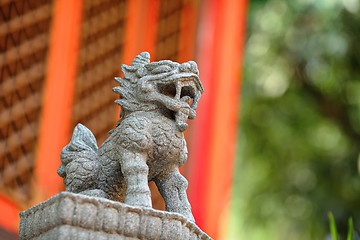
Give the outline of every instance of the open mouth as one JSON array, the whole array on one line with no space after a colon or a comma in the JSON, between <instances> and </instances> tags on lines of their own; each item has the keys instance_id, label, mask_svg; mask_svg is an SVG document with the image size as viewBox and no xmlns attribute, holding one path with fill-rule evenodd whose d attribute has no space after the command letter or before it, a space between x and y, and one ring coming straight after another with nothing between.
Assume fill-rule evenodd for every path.
<instances>
[{"instance_id":1,"label":"open mouth","mask_svg":"<svg viewBox=\"0 0 360 240\"><path fill-rule=\"evenodd\" d=\"M193 106L194 101L197 101L198 101L197 96L201 94L203 91L201 84L197 76L193 75L184 76L184 74L180 74L180 76L174 75L158 83L157 86L159 92L172 98L175 100L179 100L184 99L184 97L190 98L191 100L189 103L190 106ZM197 102L195 103L197 106Z\"/></svg>"},{"instance_id":2,"label":"open mouth","mask_svg":"<svg viewBox=\"0 0 360 240\"><path fill-rule=\"evenodd\" d=\"M183 74L174 75L158 83L157 82L157 86L158 92L169 97L174 100L174 104L180 104L180 108L176 111L167 108L163 108L163 114L167 117L175 120L178 127L180 131L184 131L187 127L186 121L188 118L193 119L195 116L195 111L201 94L203 90L201 85L199 86L200 81L196 75L190 74Z\"/></svg>"},{"instance_id":3,"label":"open mouth","mask_svg":"<svg viewBox=\"0 0 360 240\"><path fill-rule=\"evenodd\" d=\"M178 89L175 82L171 82L173 83L159 83L157 86L160 93L168 96L174 99L180 100L184 98L185 97L189 97L191 100L191 102L189 103L190 107L193 102L195 96L195 92L196 90L191 86L182 86L180 90L178 90Z\"/></svg>"}]
</instances>

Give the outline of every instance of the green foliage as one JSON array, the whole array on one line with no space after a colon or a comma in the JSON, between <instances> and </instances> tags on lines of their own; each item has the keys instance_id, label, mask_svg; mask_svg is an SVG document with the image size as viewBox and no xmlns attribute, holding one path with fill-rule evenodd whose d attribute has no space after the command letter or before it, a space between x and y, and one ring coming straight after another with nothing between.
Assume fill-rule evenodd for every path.
<instances>
[{"instance_id":1,"label":"green foliage","mask_svg":"<svg viewBox=\"0 0 360 240\"><path fill-rule=\"evenodd\" d=\"M331 240L336 240L340 239L338 237L339 235L336 226L335 219L332 213L330 211L328 214L330 231L331 235ZM348 225L347 240L358 240L359 238L358 234L354 231L353 221L351 217L348 220Z\"/></svg>"},{"instance_id":2,"label":"green foliage","mask_svg":"<svg viewBox=\"0 0 360 240\"><path fill-rule=\"evenodd\" d=\"M353 222L352 218L349 218L348 222L349 230L348 228L347 240L353 240L354 230Z\"/></svg>"},{"instance_id":3,"label":"green foliage","mask_svg":"<svg viewBox=\"0 0 360 240\"><path fill-rule=\"evenodd\" d=\"M332 240L338 240L338 232L337 232L335 220L333 215L330 211L328 214L329 220L330 231ZM353 240L352 239L351 235L349 239L349 235L348 234L348 239L346 240Z\"/></svg>"},{"instance_id":4,"label":"green foliage","mask_svg":"<svg viewBox=\"0 0 360 240\"><path fill-rule=\"evenodd\" d=\"M234 188L232 225L234 239L293 239L324 239L328 232L327 212L332 211L337 218L338 233L345 239L347 231L348 215L360 220L360 180L357 168L360 145L360 2L356 0L258 0L251 2L248 23L248 37L246 45L238 151Z\"/></svg>"}]
</instances>

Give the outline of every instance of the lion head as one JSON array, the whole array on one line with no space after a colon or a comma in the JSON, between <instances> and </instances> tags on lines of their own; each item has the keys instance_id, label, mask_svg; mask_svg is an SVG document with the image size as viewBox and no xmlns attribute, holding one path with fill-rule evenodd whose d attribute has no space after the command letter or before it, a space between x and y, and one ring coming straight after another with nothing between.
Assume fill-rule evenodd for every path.
<instances>
[{"instance_id":1,"label":"lion head","mask_svg":"<svg viewBox=\"0 0 360 240\"><path fill-rule=\"evenodd\" d=\"M180 131L184 131L187 127L186 120L195 118L196 114L196 110L200 97L203 92L203 87L200 81L196 62L191 61L181 64L167 60L155 62L150 62L150 53L144 52L137 56L129 66L123 64L121 67L124 77L116 77L115 80L120 86L113 88L113 91L120 95L119 99L115 101L121 108L120 118L124 117L128 114L135 111L148 111L160 109L165 116L174 119Z\"/></svg>"}]
</instances>

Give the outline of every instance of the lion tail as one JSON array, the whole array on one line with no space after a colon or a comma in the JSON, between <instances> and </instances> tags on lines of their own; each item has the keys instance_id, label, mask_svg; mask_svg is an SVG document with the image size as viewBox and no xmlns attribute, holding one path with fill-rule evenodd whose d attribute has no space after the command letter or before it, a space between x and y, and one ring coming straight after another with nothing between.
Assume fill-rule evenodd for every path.
<instances>
[{"instance_id":1,"label":"lion tail","mask_svg":"<svg viewBox=\"0 0 360 240\"><path fill-rule=\"evenodd\" d=\"M91 179L91 181L95 181L96 176L91 176L97 170L99 165L98 160L97 152L98 148L96 139L92 132L88 128L83 125L79 123L74 129L72 137L70 143L64 147L60 155L61 164L57 171L59 176L65 179L65 176L68 180L66 181L75 180L71 183L75 183L78 179L82 179L84 183L89 184L90 177L95 179ZM64 182L66 186L69 184Z\"/></svg>"}]
</instances>

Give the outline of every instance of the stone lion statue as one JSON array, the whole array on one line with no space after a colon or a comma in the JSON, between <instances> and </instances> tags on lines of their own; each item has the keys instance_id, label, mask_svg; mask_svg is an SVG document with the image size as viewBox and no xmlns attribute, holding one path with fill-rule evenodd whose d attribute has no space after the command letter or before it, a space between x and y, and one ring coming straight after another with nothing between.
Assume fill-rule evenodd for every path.
<instances>
[{"instance_id":1,"label":"stone lion statue","mask_svg":"<svg viewBox=\"0 0 360 240\"><path fill-rule=\"evenodd\" d=\"M61 164L57 173L63 178L67 191L99 197L103 197L135 206L152 207L148 182L154 181L165 201L167 211L180 213L192 221L194 220L186 193L187 181L179 172L178 168L184 164L187 159L187 148L183 133L187 128L187 119L194 119L196 115L196 110L203 88L198 76L198 69L196 63L192 61L181 64L167 60L156 62L150 62L150 54L144 51L134 59L130 66L122 65L123 78L116 77L115 81L120 85L112 90L120 96L115 102L121 106L120 119L105 142L99 148L94 136L89 129L80 124L75 127L71 141L61 152Z\"/></svg>"}]
</instances>

